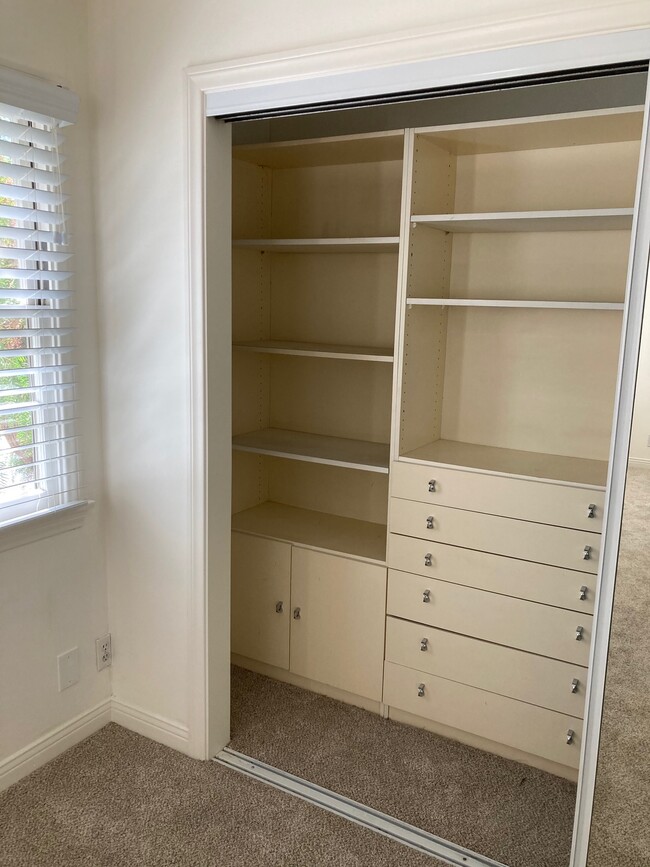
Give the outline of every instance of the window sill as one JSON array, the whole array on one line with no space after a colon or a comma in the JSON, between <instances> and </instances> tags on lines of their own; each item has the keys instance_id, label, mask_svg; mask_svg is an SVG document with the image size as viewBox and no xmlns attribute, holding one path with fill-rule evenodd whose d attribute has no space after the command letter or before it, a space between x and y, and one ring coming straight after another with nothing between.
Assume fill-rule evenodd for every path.
<instances>
[{"instance_id":1,"label":"window sill","mask_svg":"<svg viewBox=\"0 0 650 867\"><path fill-rule=\"evenodd\" d=\"M80 501L67 505L61 506L43 513L17 519L12 522L0 527L0 553L15 548L19 547L81 527L92 501Z\"/></svg>"}]
</instances>

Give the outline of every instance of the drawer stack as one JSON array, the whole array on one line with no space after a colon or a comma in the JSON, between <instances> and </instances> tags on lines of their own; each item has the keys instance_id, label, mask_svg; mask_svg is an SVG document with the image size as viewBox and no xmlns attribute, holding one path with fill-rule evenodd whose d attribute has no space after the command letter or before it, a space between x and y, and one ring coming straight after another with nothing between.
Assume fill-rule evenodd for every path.
<instances>
[{"instance_id":1,"label":"drawer stack","mask_svg":"<svg viewBox=\"0 0 650 867\"><path fill-rule=\"evenodd\" d=\"M594 598L600 550L604 496L603 491L434 466L397 462L392 465L388 555L389 564L384 702L390 707L569 768L578 768Z\"/></svg>"}]
</instances>

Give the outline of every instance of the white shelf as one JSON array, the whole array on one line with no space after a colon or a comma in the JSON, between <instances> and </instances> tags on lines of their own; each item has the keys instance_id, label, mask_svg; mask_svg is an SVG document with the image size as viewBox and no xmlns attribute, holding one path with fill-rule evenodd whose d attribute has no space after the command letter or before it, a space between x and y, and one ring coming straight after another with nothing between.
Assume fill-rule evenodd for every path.
<instances>
[{"instance_id":1,"label":"white shelf","mask_svg":"<svg viewBox=\"0 0 650 867\"><path fill-rule=\"evenodd\" d=\"M609 302L567 301L533 300L485 299L446 298L406 298L407 306L485 307L510 308L530 308L553 309L583 310L623 311L624 303Z\"/></svg>"},{"instance_id":2,"label":"white shelf","mask_svg":"<svg viewBox=\"0 0 650 867\"><path fill-rule=\"evenodd\" d=\"M271 168L291 168L336 165L403 160L404 132L400 130L393 132L386 132L304 140L275 142L259 144L241 145L233 148L233 157L257 165L261 165Z\"/></svg>"},{"instance_id":3,"label":"white shelf","mask_svg":"<svg viewBox=\"0 0 650 867\"><path fill-rule=\"evenodd\" d=\"M386 561L386 526L382 525L294 507L269 501L260 505L232 515L232 530L293 543L318 550L338 553L382 564Z\"/></svg>"},{"instance_id":4,"label":"white shelf","mask_svg":"<svg viewBox=\"0 0 650 867\"><path fill-rule=\"evenodd\" d=\"M391 347L384 348L349 346L330 344L319 344L303 342L272 340L253 341L237 342L233 344L235 350L271 354L363 361L392 363L394 359Z\"/></svg>"},{"instance_id":5,"label":"white shelf","mask_svg":"<svg viewBox=\"0 0 650 867\"><path fill-rule=\"evenodd\" d=\"M587 485L602 488L606 483L608 463L603 461L501 448L441 439L401 455L400 459L482 470L510 475Z\"/></svg>"},{"instance_id":6,"label":"white shelf","mask_svg":"<svg viewBox=\"0 0 650 867\"><path fill-rule=\"evenodd\" d=\"M235 450L278 457L295 460L388 474L389 448L387 444L312 434L293 431L270 428L264 430L233 436L233 446Z\"/></svg>"},{"instance_id":7,"label":"white shelf","mask_svg":"<svg viewBox=\"0 0 650 867\"><path fill-rule=\"evenodd\" d=\"M447 232L470 233L522 232L577 231L605 231L631 229L633 208L611 208L604 209L478 213L466 214L412 215L411 222Z\"/></svg>"},{"instance_id":8,"label":"white shelf","mask_svg":"<svg viewBox=\"0 0 650 867\"><path fill-rule=\"evenodd\" d=\"M382 237L327 238L293 239L237 239L233 241L233 246L237 248L258 250L268 252L301 253L360 253L397 252L399 247L399 236Z\"/></svg>"}]
</instances>

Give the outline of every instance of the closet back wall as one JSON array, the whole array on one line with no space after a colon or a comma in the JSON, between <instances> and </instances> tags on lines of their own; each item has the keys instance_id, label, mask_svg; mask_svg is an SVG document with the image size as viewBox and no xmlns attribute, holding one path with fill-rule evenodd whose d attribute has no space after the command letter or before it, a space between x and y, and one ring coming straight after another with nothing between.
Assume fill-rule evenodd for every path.
<instances>
[{"instance_id":1,"label":"closet back wall","mask_svg":"<svg viewBox=\"0 0 650 867\"><path fill-rule=\"evenodd\" d=\"M188 670L191 637L187 620L191 568L190 521L190 475L189 350L185 213L184 126L186 118L181 70L189 65L282 50L303 49L326 42L385 40L386 63L417 59L417 44L407 57L396 57L389 43L393 32L415 27L437 33L440 55L649 24L647 3L573 0L546 0L542 10L535 0L496 0L487 7L481 0L461 0L453 5L411 0L398 4L374 0L332 0L328 5L306 4L300 0L254 0L217 4L209 0L161 3L156 0L91 0L94 79L98 102L97 157L98 206L106 421L106 444L109 497L113 504L108 531L112 621L116 644L114 687L117 698L146 710L147 733L199 755L202 745L192 740Z\"/></svg>"}]
</instances>

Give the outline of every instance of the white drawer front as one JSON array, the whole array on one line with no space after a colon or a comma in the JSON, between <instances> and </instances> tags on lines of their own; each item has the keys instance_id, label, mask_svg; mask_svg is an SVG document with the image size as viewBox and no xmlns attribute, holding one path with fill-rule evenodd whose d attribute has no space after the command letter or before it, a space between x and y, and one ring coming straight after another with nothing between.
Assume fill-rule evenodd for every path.
<instances>
[{"instance_id":1,"label":"white drawer front","mask_svg":"<svg viewBox=\"0 0 650 867\"><path fill-rule=\"evenodd\" d=\"M388 614L454 632L583 666L588 664L593 616L565 610L406 573L388 570Z\"/></svg>"},{"instance_id":2,"label":"white drawer front","mask_svg":"<svg viewBox=\"0 0 650 867\"><path fill-rule=\"evenodd\" d=\"M578 768L582 734L582 721L576 718L435 676L387 662L384 675L384 703L412 714L491 740L572 768Z\"/></svg>"},{"instance_id":3,"label":"white drawer front","mask_svg":"<svg viewBox=\"0 0 650 867\"><path fill-rule=\"evenodd\" d=\"M391 568L533 601L586 613L592 613L597 580L594 574L569 570L468 549L390 533L388 547L388 564Z\"/></svg>"},{"instance_id":4,"label":"white drawer front","mask_svg":"<svg viewBox=\"0 0 650 867\"><path fill-rule=\"evenodd\" d=\"M600 534L545 525L456 509L391 498L389 524L391 532L438 542L579 571L597 573L601 538Z\"/></svg>"},{"instance_id":5,"label":"white drawer front","mask_svg":"<svg viewBox=\"0 0 650 867\"><path fill-rule=\"evenodd\" d=\"M585 488L471 472L436 466L425 466L393 461L391 468L391 496L406 499L514 518L601 533L605 492Z\"/></svg>"},{"instance_id":6,"label":"white drawer front","mask_svg":"<svg viewBox=\"0 0 650 867\"><path fill-rule=\"evenodd\" d=\"M393 663L513 698L578 718L583 717L587 668L566 663L392 617L387 617L386 659Z\"/></svg>"}]
</instances>

